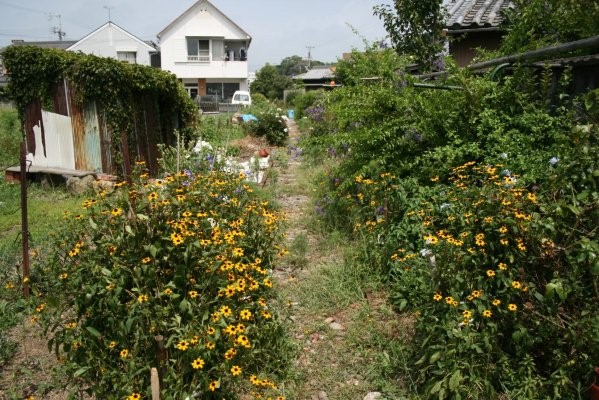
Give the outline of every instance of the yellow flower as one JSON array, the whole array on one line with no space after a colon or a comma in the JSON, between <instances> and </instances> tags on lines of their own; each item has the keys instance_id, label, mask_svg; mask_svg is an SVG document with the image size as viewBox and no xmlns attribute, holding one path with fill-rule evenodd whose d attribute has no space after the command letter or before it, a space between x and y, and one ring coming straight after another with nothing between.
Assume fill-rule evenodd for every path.
<instances>
[{"instance_id":1,"label":"yellow flower","mask_svg":"<svg viewBox=\"0 0 599 400\"><path fill-rule=\"evenodd\" d=\"M194 299L199 296L197 291L190 291L189 293L188 291L188 296L189 294L190 298Z\"/></svg>"},{"instance_id":2,"label":"yellow flower","mask_svg":"<svg viewBox=\"0 0 599 400\"><path fill-rule=\"evenodd\" d=\"M238 257L242 257L244 254L244 250L241 248L234 248L233 251L233 255Z\"/></svg>"},{"instance_id":3,"label":"yellow flower","mask_svg":"<svg viewBox=\"0 0 599 400\"><path fill-rule=\"evenodd\" d=\"M189 346L189 342L185 340L182 340L176 345L177 349L178 349L182 351L186 351L187 350Z\"/></svg>"},{"instance_id":4,"label":"yellow flower","mask_svg":"<svg viewBox=\"0 0 599 400\"><path fill-rule=\"evenodd\" d=\"M129 350L127 349L122 349L119 354L122 359L123 357L123 359L128 357L129 355Z\"/></svg>"},{"instance_id":5,"label":"yellow flower","mask_svg":"<svg viewBox=\"0 0 599 400\"><path fill-rule=\"evenodd\" d=\"M464 310L462 313L462 314L464 318L464 319L468 319L471 318L472 314L472 312L468 310Z\"/></svg>"},{"instance_id":6,"label":"yellow flower","mask_svg":"<svg viewBox=\"0 0 599 400\"><path fill-rule=\"evenodd\" d=\"M75 329L77 327L77 323L75 322L70 322L66 324L66 329Z\"/></svg>"},{"instance_id":7,"label":"yellow flower","mask_svg":"<svg viewBox=\"0 0 599 400\"><path fill-rule=\"evenodd\" d=\"M517 305L515 304L509 304L508 307L509 310L514 312L517 311Z\"/></svg>"},{"instance_id":8,"label":"yellow flower","mask_svg":"<svg viewBox=\"0 0 599 400\"><path fill-rule=\"evenodd\" d=\"M492 304L495 306L499 306L501 304L501 300L497 299L496 299L492 301Z\"/></svg>"},{"instance_id":9,"label":"yellow flower","mask_svg":"<svg viewBox=\"0 0 599 400\"><path fill-rule=\"evenodd\" d=\"M245 320L249 320L252 316L252 313L248 310L242 310L240 313L240 315L241 319Z\"/></svg>"},{"instance_id":10,"label":"yellow flower","mask_svg":"<svg viewBox=\"0 0 599 400\"><path fill-rule=\"evenodd\" d=\"M156 192L152 192L148 195L148 199L151 201L156 200L158 198L158 194Z\"/></svg>"},{"instance_id":11,"label":"yellow flower","mask_svg":"<svg viewBox=\"0 0 599 400\"><path fill-rule=\"evenodd\" d=\"M521 287L521 283L518 281L512 281L511 286L515 289L520 289Z\"/></svg>"},{"instance_id":12,"label":"yellow flower","mask_svg":"<svg viewBox=\"0 0 599 400\"><path fill-rule=\"evenodd\" d=\"M478 290L474 290L472 293L472 296L476 298L479 298L482 294L482 292Z\"/></svg>"},{"instance_id":13,"label":"yellow flower","mask_svg":"<svg viewBox=\"0 0 599 400\"><path fill-rule=\"evenodd\" d=\"M227 306L225 305L220 308L220 312L224 317L228 317L232 314L232 310Z\"/></svg>"},{"instance_id":14,"label":"yellow flower","mask_svg":"<svg viewBox=\"0 0 599 400\"><path fill-rule=\"evenodd\" d=\"M213 381L211 382L210 382L208 387L210 391L214 391L213 392L220 387L220 382L218 381Z\"/></svg>"},{"instance_id":15,"label":"yellow flower","mask_svg":"<svg viewBox=\"0 0 599 400\"><path fill-rule=\"evenodd\" d=\"M230 348L225 352L224 356L226 360L230 360L236 356L237 352L234 348Z\"/></svg>"},{"instance_id":16,"label":"yellow flower","mask_svg":"<svg viewBox=\"0 0 599 400\"><path fill-rule=\"evenodd\" d=\"M205 345L206 349L210 350L214 349L216 345L215 344L214 342L207 341Z\"/></svg>"},{"instance_id":17,"label":"yellow flower","mask_svg":"<svg viewBox=\"0 0 599 400\"><path fill-rule=\"evenodd\" d=\"M113 341L112 341L108 344L108 348L111 349L115 348L117 344L117 342Z\"/></svg>"},{"instance_id":18,"label":"yellow flower","mask_svg":"<svg viewBox=\"0 0 599 400\"><path fill-rule=\"evenodd\" d=\"M172 233L170 236L172 243L176 246L177 246L183 243L184 240L182 236L178 233Z\"/></svg>"},{"instance_id":19,"label":"yellow flower","mask_svg":"<svg viewBox=\"0 0 599 400\"><path fill-rule=\"evenodd\" d=\"M116 207L111 210L111 214L114 216L117 216L122 214L123 212L124 211L120 208Z\"/></svg>"},{"instance_id":20,"label":"yellow flower","mask_svg":"<svg viewBox=\"0 0 599 400\"><path fill-rule=\"evenodd\" d=\"M494 270L487 270L486 273L488 277L494 277L496 273L495 272Z\"/></svg>"},{"instance_id":21,"label":"yellow flower","mask_svg":"<svg viewBox=\"0 0 599 400\"><path fill-rule=\"evenodd\" d=\"M436 293L433 297L434 300L436 301L440 301L443 297L440 293Z\"/></svg>"},{"instance_id":22,"label":"yellow flower","mask_svg":"<svg viewBox=\"0 0 599 400\"><path fill-rule=\"evenodd\" d=\"M144 294L140 294L137 299L138 303L140 303L147 302L149 299L148 295Z\"/></svg>"},{"instance_id":23,"label":"yellow flower","mask_svg":"<svg viewBox=\"0 0 599 400\"><path fill-rule=\"evenodd\" d=\"M204 367L205 363L201 358L196 358L191 364L193 369L201 369Z\"/></svg>"},{"instance_id":24,"label":"yellow flower","mask_svg":"<svg viewBox=\"0 0 599 400\"><path fill-rule=\"evenodd\" d=\"M142 259L141 262L143 264L149 264L147 263L151 262L152 259L150 257L146 257Z\"/></svg>"},{"instance_id":25,"label":"yellow flower","mask_svg":"<svg viewBox=\"0 0 599 400\"><path fill-rule=\"evenodd\" d=\"M484 317L489 318L493 315L492 314L491 310L484 310L482 314Z\"/></svg>"},{"instance_id":26,"label":"yellow flower","mask_svg":"<svg viewBox=\"0 0 599 400\"><path fill-rule=\"evenodd\" d=\"M241 374L242 371L240 367L236 365L233 365L230 370L233 376L237 376Z\"/></svg>"},{"instance_id":27,"label":"yellow flower","mask_svg":"<svg viewBox=\"0 0 599 400\"><path fill-rule=\"evenodd\" d=\"M168 288L166 288L165 290L164 288L163 294L167 295L171 295L173 293L172 289Z\"/></svg>"},{"instance_id":28,"label":"yellow flower","mask_svg":"<svg viewBox=\"0 0 599 400\"><path fill-rule=\"evenodd\" d=\"M499 263L498 266L501 271L502 269L502 271L507 269L507 265L504 263Z\"/></svg>"},{"instance_id":29,"label":"yellow flower","mask_svg":"<svg viewBox=\"0 0 599 400\"><path fill-rule=\"evenodd\" d=\"M132 393L131 395L127 397L127 400L140 400L141 398L141 394L137 393Z\"/></svg>"}]
</instances>

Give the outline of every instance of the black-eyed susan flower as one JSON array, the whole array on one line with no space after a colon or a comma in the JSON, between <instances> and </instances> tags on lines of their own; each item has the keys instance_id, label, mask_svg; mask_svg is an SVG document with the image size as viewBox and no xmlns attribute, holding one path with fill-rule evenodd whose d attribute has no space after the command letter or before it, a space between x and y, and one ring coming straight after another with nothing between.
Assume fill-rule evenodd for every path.
<instances>
[{"instance_id":1,"label":"black-eyed susan flower","mask_svg":"<svg viewBox=\"0 0 599 400\"><path fill-rule=\"evenodd\" d=\"M517 281L512 281L511 286L515 289L520 289L522 286L521 282Z\"/></svg>"},{"instance_id":2,"label":"black-eyed susan flower","mask_svg":"<svg viewBox=\"0 0 599 400\"><path fill-rule=\"evenodd\" d=\"M492 315L492 311L490 310L484 310L482 314L485 318L490 318Z\"/></svg>"},{"instance_id":3,"label":"black-eyed susan flower","mask_svg":"<svg viewBox=\"0 0 599 400\"><path fill-rule=\"evenodd\" d=\"M176 346L176 348L182 351L186 351L189 347L189 342L186 340L181 340Z\"/></svg>"},{"instance_id":4,"label":"black-eyed susan flower","mask_svg":"<svg viewBox=\"0 0 599 400\"><path fill-rule=\"evenodd\" d=\"M495 276L496 274L494 270L487 270L486 272L487 276L491 278Z\"/></svg>"},{"instance_id":5,"label":"black-eyed susan flower","mask_svg":"<svg viewBox=\"0 0 599 400\"><path fill-rule=\"evenodd\" d=\"M433 298L435 301L439 301L443 299L443 297L440 293L436 293L433 297Z\"/></svg>"},{"instance_id":6,"label":"black-eyed susan flower","mask_svg":"<svg viewBox=\"0 0 599 400\"><path fill-rule=\"evenodd\" d=\"M492 302L493 305L495 306L499 306L501 304L501 300L497 299L494 299Z\"/></svg>"},{"instance_id":7,"label":"black-eyed susan flower","mask_svg":"<svg viewBox=\"0 0 599 400\"><path fill-rule=\"evenodd\" d=\"M193 369L201 369L204 367L205 363L205 361L201 358L196 358L191 364Z\"/></svg>"},{"instance_id":8,"label":"black-eyed susan flower","mask_svg":"<svg viewBox=\"0 0 599 400\"><path fill-rule=\"evenodd\" d=\"M230 370L232 375L235 376L237 376L241 374L242 370L239 366L235 365L233 366L232 366Z\"/></svg>"},{"instance_id":9,"label":"black-eyed susan flower","mask_svg":"<svg viewBox=\"0 0 599 400\"><path fill-rule=\"evenodd\" d=\"M512 311L513 312L517 311L517 307L518 308L516 304L511 303L511 304L508 305L508 310Z\"/></svg>"},{"instance_id":10,"label":"black-eyed susan flower","mask_svg":"<svg viewBox=\"0 0 599 400\"><path fill-rule=\"evenodd\" d=\"M194 299L198 297L198 292L196 291L189 291L188 294L190 298Z\"/></svg>"},{"instance_id":11,"label":"black-eyed susan flower","mask_svg":"<svg viewBox=\"0 0 599 400\"><path fill-rule=\"evenodd\" d=\"M241 319L243 320L247 320L251 319L252 315L251 311L244 309L239 314Z\"/></svg>"},{"instance_id":12,"label":"black-eyed susan flower","mask_svg":"<svg viewBox=\"0 0 599 400\"><path fill-rule=\"evenodd\" d=\"M213 392L217 390L220 386L220 382L218 381L211 381L208 386L208 389Z\"/></svg>"},{"instance_id":13,"label":"black-eyed susan flower","mask_svg":"<svg viewBox=\"0 0 599 400\"><path fill-rule=\"evenodd\" d=\"M126 359L125 358L129 357L129 350L127 349L122 349L119 354L120 358Z\"/></svg>"},{"instance_id":14,"label":"black-eyed susan flower","mask_svg":"<svg viewBox=\"0 0 599 400\"><path fill-rule=\"evenodd\" d=\"M113 216L118 216L122 214L123 212L124 211L120 208L116 207L111 210L112 217Z\"/></svg>"}]
</instances>

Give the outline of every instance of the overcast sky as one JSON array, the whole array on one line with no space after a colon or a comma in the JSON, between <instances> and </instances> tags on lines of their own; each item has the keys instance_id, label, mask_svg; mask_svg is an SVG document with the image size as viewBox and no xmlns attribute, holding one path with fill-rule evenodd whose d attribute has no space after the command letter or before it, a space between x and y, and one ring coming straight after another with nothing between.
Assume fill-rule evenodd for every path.
<instances>
[{"instance_id":1,"label":"overcast sky","mask_svg":"<svg viewBox=\"0 0 599 400\"><path fill-rule=\"evenodd\" d=\"M390 1L380 0L210 0L213 4L252 36L252 42L248 52L250 71L255 71L266 63L279 64L283 58L294 55L307 57L308 51L307 46L313 46L311 52L313 60L332 62L353 48L364 49L363 38L370 42L383 40L386 33L380 20L373 16L373 6ZM111 20L140 39L157 41L156 34L191 6L196 0L0 0L0 48L10 43L12 39L37 40L57 40L57 35L52 33L52 28L58 26L58 18L52 15L61 15L62 29L66 34L65 40L78 40L108 21L109 7ZM355 28L359 35L354 34L351 27Z\"/></svg>"}]
</instances>

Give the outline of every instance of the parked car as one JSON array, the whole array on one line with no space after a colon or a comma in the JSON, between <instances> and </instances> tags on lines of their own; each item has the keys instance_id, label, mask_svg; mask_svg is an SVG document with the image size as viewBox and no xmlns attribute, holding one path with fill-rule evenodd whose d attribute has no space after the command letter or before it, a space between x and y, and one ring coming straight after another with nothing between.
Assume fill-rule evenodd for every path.
<instances>
[{"instance_id":1,"label":"parked car","mask_svg":"<svg viewBox=\"0 0 599 400\"><path fill-rule=\"evenodd\" d=\"M233 96L232 99L231 104L238 104L246 106L251 106L252 102L250 93L247 91L236 91Z\"/></svg>"}]
</instances>

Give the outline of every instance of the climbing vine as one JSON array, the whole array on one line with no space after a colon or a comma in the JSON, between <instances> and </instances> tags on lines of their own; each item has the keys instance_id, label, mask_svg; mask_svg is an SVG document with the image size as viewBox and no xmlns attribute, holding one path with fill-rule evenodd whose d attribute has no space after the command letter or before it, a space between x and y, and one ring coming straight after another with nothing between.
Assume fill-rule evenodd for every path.
<instances>
[{"instance_id":1,"label":"climbing vine","mask_svg":"<svg viewBox=\"0 0 599 400\"><path fill-rule=\"evenodd\" d=\"M162 131L171 132L174 115L183 127L193 126L196 120L197 109L174 75L166 71L150 67L126 63L110 58L106 58L54 49L45 49L34 46L9 46L1 54L10 77L7 94L15 102L22 120L24 120L25 109L38 98L43 105L51 104L53 89L65 78L74 90L73 99L78 106L92 101L102 110L107 123L114 136L126 132L130 141L134 136L135 116L142 99L152 101L155 105ZM120 139L115 137L112 144L119 143Z\"/></svg>"}]
</instances>

